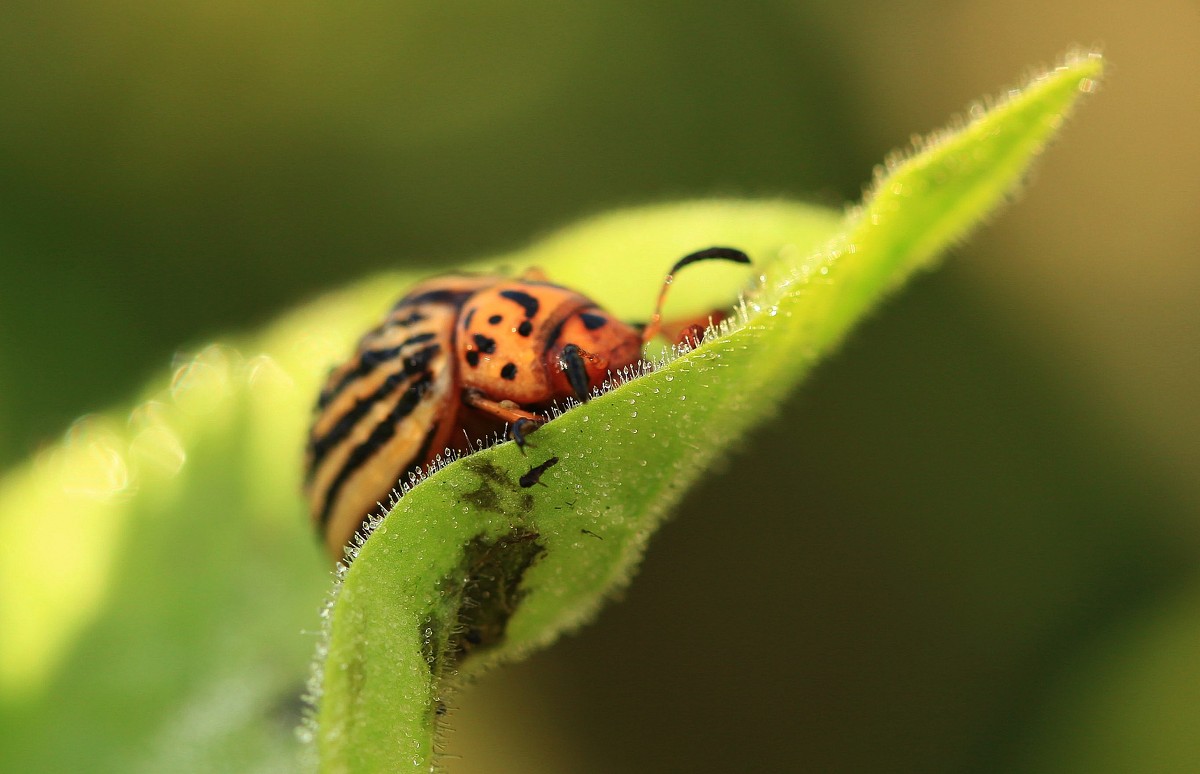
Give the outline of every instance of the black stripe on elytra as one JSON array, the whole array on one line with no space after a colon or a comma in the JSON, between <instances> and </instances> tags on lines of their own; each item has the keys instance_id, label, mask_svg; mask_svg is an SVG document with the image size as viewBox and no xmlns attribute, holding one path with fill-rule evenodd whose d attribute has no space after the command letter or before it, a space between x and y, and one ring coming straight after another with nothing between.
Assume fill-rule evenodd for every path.
<instances>
[{"instance_id":1,"label":"black stripe on elytra","mask_svg":"<svg viewBox=\"0 0 1200 774\"><path fill-rule=\"evenodd\" d=\"M428 319L427 316L418 311L413 311L402 318L396 319L391 321L391 324L402 327L409 327L416 323Z\"/></svg>"},{"instance_id":2,"label":"black stripe on elytra","mask_svg":"<svg viewBox=\"0 0 1200 774\"><path fill-rule=\"evenodd\" d=\"M328 431L320 438L310 442L311 460L308 473L310 477L330 451L348 436L353 429L370 411L378 402L387 398L401 385L411 378L426 371L432 358L440 351L440 345L435 344L416 352L412 356L404 358L402 368L388 376L371 394L357 399L352 407L342 414Z\"/></svg>"},{"instance_id":3,"label":"black stripe on elytra","mask_svg":"<svg viewBox=\"0 0 1200 774\"><path fill-rule=\"evenodd\" d=\"M427 433L421 444L407 465L400 472L394 479L398 482L408 483L409 474L414 474L419 476L428 456L433 441L437 435L440 427L440 422L435 421Z\"/></svg>"},{"instance_id":4,"label":"black stripe on elytra","mask_svg":"<svg viewBox=\"0 0 1200 774\"><path fill-rule=\"evenodd\" d=\"M406 297L400 300L393 309L398 310L406 307L429 303L449 304L457 307L462 305L471 296L475 294L476 290L456 290L443 288L424 292L419 294Z\"/></svg>"},{"instance_id":5,"label":"black stripe on elytra","mask_svg":"<svg viewBox=\"0 0 1200 774\"><path fill-rule=\"evenodd\" d=\"M375 426L367 439L352 450L345 462L326 490L319 521L322 527L327 524L332 507L346 481L366 462L378 453L379 449L394 437L398 425L420 404L432 381L432 374L426 371L413 381L386 417ZM386 493L380 493L381 497L386 497Z\"/></svg>"},{"instance_id":6,"label":"black stripe on elytra","mask_svg":"<svg viewBox=\"0 0 1200 774\"><path fill-rule=\"evenodd\" d=\"M369 374L379 365L395 358L402 352L404 348L427 342L436 338L437 334L430 332L412 336L395 346L383 349L365 350L359 357L357 365L341 377L337 384L322 391L317 404L317 409L322 410L352 382Z\"/></svg>"},{"instance_id":7,"label":"black stripe on elytra","mask_svg":"<svg viewBox=\"0 0 1200 774\"><path fill-rule=\"evenodd\" d=\"M505 290L500 293L501 296L515 302L523 308L527 318L535 317L539 309L539 303L536 298L522 291L516 290Z\"/></svg>"},{"instance_id":8,"label":"black stripe on elytra","mask_svg":"<svg viewBox=\"0 0 1200 774\"><path fill-rule=\"evenodd\" d=\"M474 342L479 351L485 354L494 354L496 349L496 340L478 333L473 336Z\"/></svg>"},{"instance_id":9,"label":"black stripe on elytra","mask_svg":"<svg viewBox=\"0 0 1200 774\"><path fill-rule=\"evenodd\" d=\"M607 318L593 313L581 312L580 318L584 326L587 330L592 331L604 326L607 322Z\"/></svg>"},{"instance_id":10,"label":"black stripe on elytra","mask_svg":"<svg viewBox=\"0 0 1200 774\"><path fill-rule=\"evenodd\" d=\"M465 331L470 328L474 316L477 310L477 307L472 307L466 314L463 323L463 327Z\"/></svg>"}]
</instances>

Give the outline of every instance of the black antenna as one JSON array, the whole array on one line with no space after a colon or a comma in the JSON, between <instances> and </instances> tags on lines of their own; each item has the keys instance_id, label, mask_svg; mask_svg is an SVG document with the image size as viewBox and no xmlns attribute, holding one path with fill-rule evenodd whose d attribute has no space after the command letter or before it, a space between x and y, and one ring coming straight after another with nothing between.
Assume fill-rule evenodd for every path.
<instances>
[{"instance_id":1,"label":"black antenna","mask_svg":"<svg viewBox=\"0 0 1200 774\"><path fill-rule=\"evenodd\" d=\"M643 330L642 337L643 343L647 342L655 336L661 327L662 315L662 310L668 290L673 282L674 275L683 268L693 263L705 260L716 259L725 260L742 264L750 264L751 260L745 253L735 248L714 246L688 254L676 262L667 274L660 291L653 315Z\"/></svg>"}]
</instances>

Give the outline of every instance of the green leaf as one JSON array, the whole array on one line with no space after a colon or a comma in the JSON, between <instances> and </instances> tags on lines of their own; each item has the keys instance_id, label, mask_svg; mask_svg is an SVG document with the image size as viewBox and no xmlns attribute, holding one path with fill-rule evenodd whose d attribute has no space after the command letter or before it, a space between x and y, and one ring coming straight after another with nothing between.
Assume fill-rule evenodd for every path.
<instances>
[{"instance_id":1,"label":"green leaf","mask_svg":"<svg viewBox=\"0 0 1200 774\"><path fill-rule=\"evenodd\" d=\"M1013 189L1082 93L1091 90L1103 67L1100 58L1086 55L1036 79L989 109L973 108L968 124L927 137L909 157L889 161L863 205L839 220L822 211L798 205L720 202L636 210L586 223L509 260L514 266L539 265L554 279L583 288L624 316L645 315L657 276L673 257L714 242L739 247L756 259L762 283L747 295L738 319L692 351L664 359L648 372L628 375L616 388L558 417L536 433L527 456L505 443L448 464L407 493L379 525L343 576L330 612L323 667L313 679L320 702L315 728L320 759L328 771L381 771L401 761L423 769L435 764L435 738L447 693L459 680L499 661L515 659L587 621L612 592L628 582L651 534L690 485L733 448L874 305L990 213ZM688 275L676 283L716 289L716 298L693 291L688 304L713 303L735 285ZM522 487L520 476L553 457L559 461L542 476L544 486Z\"/></svg>"}]
</instances>

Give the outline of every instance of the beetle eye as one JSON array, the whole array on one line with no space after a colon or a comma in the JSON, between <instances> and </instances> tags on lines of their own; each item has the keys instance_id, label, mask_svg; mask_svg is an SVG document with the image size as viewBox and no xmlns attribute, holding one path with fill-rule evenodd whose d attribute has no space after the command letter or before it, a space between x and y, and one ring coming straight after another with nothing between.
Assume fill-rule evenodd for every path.
<instances>
[{"instance_id":1,"label":"beetle eye","mask_svg":"<svg viewBox=\"0 0 1200 774\"><path fill-rule=\"evenodd\" d=\"M562 364L568 381L576 398L585 402L590 394L591 386L584 360L579 347L572 343L568 343L563 348L560 355L560 360Z\"/></svg>"}]
</instances>

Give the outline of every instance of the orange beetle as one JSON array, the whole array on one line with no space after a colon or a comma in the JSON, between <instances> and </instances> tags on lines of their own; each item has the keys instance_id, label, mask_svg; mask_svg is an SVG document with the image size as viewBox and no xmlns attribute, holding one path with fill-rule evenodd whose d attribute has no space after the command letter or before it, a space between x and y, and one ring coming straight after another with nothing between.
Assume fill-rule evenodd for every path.
<instances>
[{"instance_id":1,"label":"orange beetle","mask_svg":"<svg viewBox=\"0 0 1200 774\"><path fill-rule=\"evenodd\" d=\"M313 519L336 561L355 533L410 474L417 474L444 451L470 451L470 438L485 437L504 428L522 446L525 435L547 420L545 412L553 402L573 398L584 402L610 374L639 361L643 346L661 330L661 307L674 273L692 262L714 258L749 264L749 257L733 248L713 247L684 256L666 276L651 321L642 328L619 321L581 293L547 282L539 272L530 272L517 281L496 276L450 275L421 282L394 306L384 321L361 338L354 356L332 372L321 392L307 446L305 489Z\"/></svg>"}]
</instances>

